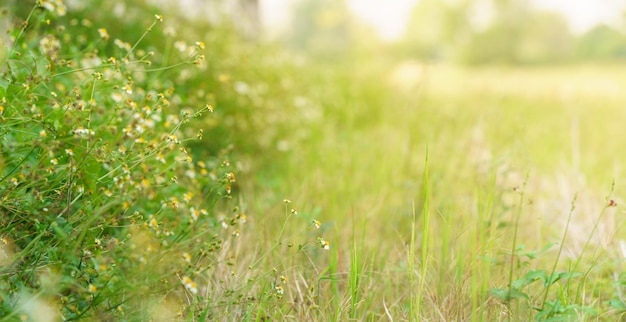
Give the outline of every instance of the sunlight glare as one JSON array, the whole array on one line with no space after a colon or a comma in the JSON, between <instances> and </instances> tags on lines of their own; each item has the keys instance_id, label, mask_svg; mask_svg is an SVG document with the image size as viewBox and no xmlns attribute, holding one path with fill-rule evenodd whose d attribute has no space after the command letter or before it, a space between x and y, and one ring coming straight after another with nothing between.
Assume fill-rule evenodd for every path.
<instances>
[{"instance_id":1,"label":"sunlight glare","mask_svg":"<svg viewBox=\"0 0 626 322\"><path fill-rule=\"evenodd\" d=\"M352 0L348 0L348 5L355 15L372 25L377 31L383 40L393 40L399 38L402 34L411 14L412 9L418 0L398 0L376 1Z\"/></svg>"}]
</instances>

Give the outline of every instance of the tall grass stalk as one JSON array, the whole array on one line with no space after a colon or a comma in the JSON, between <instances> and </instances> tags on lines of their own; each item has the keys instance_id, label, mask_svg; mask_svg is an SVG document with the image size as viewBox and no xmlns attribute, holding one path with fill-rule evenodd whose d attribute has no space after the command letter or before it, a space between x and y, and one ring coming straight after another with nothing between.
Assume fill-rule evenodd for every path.
<instances>
[{"instance_id":1,"label":"tall grass stalk","mask_svg":"<svg viewBox=\"0 0 626 322\"><path fill-rule=\"evenodd\" d=\"M9 53L10 54L14 52L20 42L21 39L28 27L31 22L32 17L35 12L39 7L38 5L35 5L31 10L26 18L22 24L22 28L21 28L19 33L15 38L13 42L12 47Z\"/></svg>"},{"instance_id":2,"label":"tall grass stalk","mask_svg":"<svg viewBox=\"0 0 626 322\"><path fill-rule=\"evenodd\" d=\"M591 240L596 231L601 219L604 215L607 209L611 206L609 202L614 191L615 183L613 182L608 196L606 197L607 201L601 211L597 218L591 231L581 251L580 255L577 259L573 267L574 272L580 263L584 253L591 242Z\"/></svg>"},{"instance_id":3,"label":"tall grass stalk","mask_svg":"<svg viewBox=\"0 0 626 322\"><path fill-rule=\"evenodd\" d=\"M517 244L517 239L519 224L519 222L524 205L526 185L528 180L528 174L527 174L521 188L519 191L519 203L515 214L514 223L514 230L513 234L511 251L510 262L510 267L508 281L509 292L506 301L508 306L510 303L513 287L512 285L515 268L516 259L517 251L516 252Z\"/></svg>"},{"instance_id":4,"label":"tall grass stalk","mask_svg":"<svg viewBox=\"0 0 626 322\"><path fill-rule=\"evenodd\" d=\"M605 213L608 208L614 206L612 199L611 200L615 187L615 183L613 180L609 194L606 198L606 202L597 218L591 231L573 267L572 268L571 272L575 272L580 264L585 252L591 241L597 229L601 219L603 218ZM580 282L578 286L576 294L575 301L579 301L580 296L587 277L595 265L591 265L588 270L584 273ZM571 284L568 281L567 289L570 289Z\"/></svg>"},{"instance_id":5,"label":"tall grass stalk","mask_svg":"<svg viewBox=\"0 0 626 322\"><path fill-rule=\"evenodd\" d=\"M128 51L124 58L125 59L129 58L135 49L147 35L151 32L153 27L157 24L159 20L163 20L161 19L163 18L157 15L152 23L144 32L131 48Z\"/></svg>"},{"instance_id":6,"label":"tall grass stalk","mask_svg":"<svg viewBox=\"0 0 626 322\"><path fill-rule=\"evenodd\" d=\"M426 151L423 179L423 202L422 217L423 221L421 251L421 260L420 277L417 297L416 300L417 301L416 306L417 320L421 320L421 312L425 286L426 284L426 277L428 269L429 249L429 235L430 227L429 204L429 176L428 178L429 170L429 158L428 145Z\"/></svg>"},{"instance_id":7,"label":"tall grass stalk","mask_svg":"<svg viewBox=\"0 0 626 322\"><path fill-rule=\"evenodd\" d=\"M349 315L350 319L357 319L356 308L358 303L360 299L359 288L360 278L359 259L357 245L355 238L353 234L353 239L350 263L349 287L350 295L350 310Z\"/></svg>"},{"instance_id":8,"label":"tall grass stalk","mask_svg":"<svg viewBox=\"0 0 626 322\"><path fill-rule=\"evenodd\" d=\"M573 213L575 209L575 204L578 196L579 195L575 194L571 204L566 224L556 258L555 258L553 266L549 276L550 281L556 272L557 266L564 247L566 237L568 233L569 227ZM548 295L552 283L548 283L545 289L540 311L543 311Z\"/></svg>"},{"instance_id":9,"label":"tall grass stalk","mask_svg":"<svg viewBox=\"0 0 626 322\"><path fill-rule=\"evenodd\" d=\"M283 244L283 238L286 227L288 223L294 214L293 212L289 210L288 202L285 201L284 204L285 220L282 226L277 238L272 246L250 265L251 268L255 268L258 265L269 255L277 248Z\"/></svg>"},{"instance_id":10,"label":"tall grass stalk","mask_svg":"<svg viewBox=\"0 0 626 322\"><path fill-rule=\"evenodd\" d=\"M487 250L488 243L492 230L486 231L484 227L486 220L489 220L491 227L496 226L492 223L494 197L496 182L496 175L494 174L491 180L491 190L486 193L484 198L479 189L477 195L478 219L476 223L476 249L483 253ZM482 302L485 294L488 288L489 274L489 266L491 262L487 259L478 261L472 266L471 289L471 300L472 310L471 321L483 321L483 314L480 308Z\"/></svg>"},{"instance_id":11,"label":"tall grass stalk","mask_svg":"<svg viewBox=\"0 0 626 322\"><path fill-rule=\"evenodd\" d=\"M333 319L335 321L341 320L342 305L338 281L342 278L338 277L341 275L340 266L341 257L339 249L333 247L332 253L329 257L328 267L327 270L328 274L324 277L320 278L330 282L331 308L334 308Z\"/></svg>"},{"instance_id":12,"label":"tall grass stalk","mask_svg":"<svg viewBox=\"0 0 626 322\"><path fill-rule=\"evenodd\" d=\"M416 239L415 241L416 225L416 218L415 203L413 200L412 205L412 214L411 235L411 239L409 245L409 252L407 260L408 265L409 293L409 316L411 320L417 320L417 309L415 306L417 302L413 289L416 285L415 258L415 248Z\"/></svg>"}]
</instances>

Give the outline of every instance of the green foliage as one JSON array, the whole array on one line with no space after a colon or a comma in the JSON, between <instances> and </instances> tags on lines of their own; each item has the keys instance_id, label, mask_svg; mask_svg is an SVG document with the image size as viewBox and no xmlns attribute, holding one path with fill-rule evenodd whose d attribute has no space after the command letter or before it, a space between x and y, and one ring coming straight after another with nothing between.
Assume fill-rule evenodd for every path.
<instances>
[{"instance_id":1,"label":"green foliage","mask_svg":"<svg viewBox=\"0 0 626 322\"><path fill-rule=\"evenodd\" d=\"M141 42L151 33L165 33L158 28L163 18L157 14L137 35L128 35L128 41L111 37L111 31L91 20L77 18L59 2L39 1L26 17L15 17L10 46L0 70L0 131L2 135L0 159L0 217L3 258L0 283L0 315L7 317L24 314L33 318L58 306L58 318L147 319L163 301L176 304L172 314L182 313L205 302L193 300L182 307L182 302L205 292L198 285L204 271L210 270L224 244L238 234L236 227L245 221L245 215L236 210L229 221L230 229L222 229L214 207L231 197L231 186L236 180L226 151L195 160L187 143L203 138L203 130L185 131L192 120L202 118L214 108L207 103L190 102L185 95L179 95L171 82L160 73L176 68L179 73L202 64L204 44L199 42L176 57L167 57L155 50L161 46Z\"/></svg>"},{"instance_id":2,"label":"green foliage","mask_svg":"<svg viewBox=\"0 0 626 322\"><path fill-rule=\"evenodd\" d=\"M243 265L237 261L248 209L239 192L241 162L232 160L236 145L239 156L262 149L277 136L292 129L286 117L276 112L298 97L275 67L295 68L267 48L241 42L231 26L202 24L187 26L183 16L174 12L166 18L147 3L85 1L67 9L62 1L37 1L33 7L20 2L7 9L11 24L6 51L0 55L0 226L0 317L39 320L44 314L53 319L131 320L168 319L210 320L226 315L239 319L262 319L279 316L285 307L282 300L288 282L283 261L290 257L309 256L331 245L316 232L323 225L304 210L300 215L309 221L306 230L292 237L288 224L299 212L286 206L283 228L263 254L247 253ZM279 122L285 124L274 132L260 130ZM268 268L270 259L276 266Z\"/></svg>"},{"instance_id":3,"label":"green foliage","mask_svg":"<svg viewBox=\"0 0 626 322\"><path fill-rule=\"evenodd\" d=\"M563 17L555 14L529 11L526 7L525 10L510 9L484 30L477 31L472 36L469 41L459 48L458 59L462 62L472 64L491 64L495 63L508 64L538 64L555 63L562 64L571 61L573 44L573 38Z\"/></svg>"},{"instance_id":4,"label":"green foliage","mask_svg":"<svg viewBox=\"0 0 626 322\"><path fill-rule=\"evenodd\" d=\"M626 273L621 272L618 275L617 279L613 282L613 286L615 290L615 294L613 298L608 301L608 305L617 312L620 316L624 316L626 313L626 304L624 296L624 289L626 285Z\"/></svg>"},{"instance_id":5,"label":"green foliage","mask_svg":"<svg viewBox=\"0 0 626 322\"><path fill-rule=\"evenodd\" d=\"M415 6L404 38L398 46L407 56L424 61L442 61L474 65L500 64L509 65L566 64L579 61L604 61L621 60L624 56L623 40L624 34L617 29L603 25L598 26L581 35L576 35L571 32L565 17L557 13L539 11L526 1L478 1L466 0L450 2L421 1Z\"/></svg>"},{"instance_id":6,"label":"green foliage","mask_svg":"<svg viewBox=\"0 0 626 322\"><path fill-rule=\"evenodd\" d=\"M531 269L523 276L513 281L508 289L498 288L491 289L491 295L507 303L518 300L523 301L528 305L539 302L538 306L532 308L538 312L535 315L535 321L547 321L568 320L581 314L586 314L590 316L597 316L596 310L588 306L570 302L567 298L562 286L558 292L554 301L549 301L544 298L543 302L534 296L533 293L541 295L547 293L550 287L560 282L568 285L576 282L576 278L582 277L584 273L576 272L554 272L551 274L545 270L541 269ZM540 286L532 287L536 282L540 282Z\"/></svg>"},{"instance_id":7,"label":"green foliage","mask_svg":"<svg viewBox=\"0 0 626 322\"><path fill-rule=\"evenodd\" d=\"M454 59L454 51L458 50L459 42L462 42L470 36L472 31L471 22L467 19L467 15L471 10L471 3L467 1L458 2L454 4L450 3L443 3L439 1L427 0L418 3L412 11L411 18L406 29L405 37L403 40L406 51L412 56L427 61L442 61Z\"/></svg>"},{"instance_id":8,"label":"green foliage","mask_svg":"<svg viewBox=\"0 0 626 322\"><path fill-rule=\"evenodd\" d=\"M288 42L295 48L306 51L310 54L331 58L340 55L348 49L352 40L350 32L350 21L347 19L348 15L348 9L345 1L300 1L295 4L293 26L288 37Z\"/></svg>"},{"instance_id":9,"label":"green foliage","mask_svg":"<svg viewBox=\"0 0 626 322\"><path fill-rule=\"evenodd\" d=\"M577 58L586 61L600 61L623 60L626 56L626 45L624 45L624 34L621 32L615 29L605 25L599 25L580 36L577 42L576 47Z\"/></svg>"},{"instance_id":10,"label":"green foliage","mask_svg":"<svg viewBox=\"0 0 626 322\"><path fill-rule=\"evenodd\" d=\"M21 314L34 314L59 305L58 314L67 319L124 319L144 320L154 316L184 316L214 319L230 309L239 311L236 316L251 319L279 316L286 278L277 271L263 274L258 285L253 275L237 265L230 250L240 233L239 226L245 222L244 205L229 202L235 174L226 152L219 152L231 139L227 129L244 134L268 125L267 119L249 111L264 105L261 80L253 84L255 70L245 75L245 65L236 68L220 61L227 56L216 49L205 61L199 52L205 44L199 43L181 52L181 57L161 53L162 48L173 48L165 32L154 40L160 16L132 37L135 43L112 39L113 29L105 30L106 15L95 21L73 18L72 11L59 18L50 10L36 6L27 20L30 27L13 30L14 45L3 70L2 149L2 221L3 251L9 257L2 269L2 313L9 318ZM230 126L216 125L203 132L196 129L186 130L202 113L213 110L210 104L218 106L219 116L230 122ZM287 219L270 250L252 262L250 270L293 238L283 238L287 221L298 212L285 209ZM328 247L328 242L319 236L316 244L299 243L295 255L303 255L314 249ZM182 65L196 65L202 69L205 63L225 73L184 73ZM211 148L198 152L201 144L192 143L203 136L211 138ZM225 98L214 98L202 89L206 87L217 89ZM269 131L246 140L254 148ZM48 18L55 28L48 32ZM216 124L208 118L199 123ZM232 78L247 77L247 82ZM134 10L125 14L130 19Z\"/></svg>"}]
</instances>

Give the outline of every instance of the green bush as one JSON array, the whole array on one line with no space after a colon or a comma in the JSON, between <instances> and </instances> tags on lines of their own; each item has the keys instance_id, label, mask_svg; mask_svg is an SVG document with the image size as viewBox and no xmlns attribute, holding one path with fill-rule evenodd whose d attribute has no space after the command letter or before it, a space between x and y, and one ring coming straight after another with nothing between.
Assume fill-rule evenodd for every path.
<instances>
[{"instance_id":1,"label":"green bush","mask_svg":"<svg viewBox=\"0 0 626 322\"><path fill-rule=\"evenodd\" d=\"M162 72L174 67L180 73L189 72L203 64L203 42L197 42L178 57L165 57L154 48L144 49L141 39L149 33L164 33L157 29L164 17L157 15L143 29L145 33L133 39L114 39L110 32L88 20L73 18L60 2L39 1L24 21L15 20L0 72L0 132L2 136L0 152L0 230L1 242L0 315L8 317L26 314L34 319L47 312L59 312L65 320L89 317L100 319L118 317L142 319L153 314L165 301L176 307L169 314L184 314L186 299L203 291L196 280L210 265L226 240L240 234L236 227L245 221L245 215L235 210L231 218L225 218L233 228L222 229L222 220L215 215L215 207L219 200L230 199L235 176L226 151L195 160L186 143L203 139L202 129L189 135L184 131L189 121L213 110L209 103L189 105Z\"/></svg>"},{"instance_id":2,"label":"green bush","mask_svg":"<svg viewBox=\"0 0 626 322\"><path fill-rule=\"evenodd\" d=\"M328 248L328 242L314 233L295 248L291 237L285 237L287 222L298 213L285 205L285 221L278 236L266 241L269 249L260 253L239 246L247 209L240 196L236 196L240 166L229 159L252 155L262 166L274 153L260 154L282 138L296 140L307 134L297 130L302 121L291 121L284 108L305 108L297 90L297 65L268 46L242 42L229 25L188 24L181 14L173 11L165 18L144 2L115 2L83 1L68 9L61 1L38 0L33 7L19 1L2 11L10 26L0 54L0 317L7 319L59 319L130 320L232 317L269 317L290 306L281 302L287 279L277 267L266 263L276 258L268 255L288 249L293 254ZM320 222L309 218L308 230L320 229ZM241 264L235 258L247 251Z\"/></svg>"}]
</instances>

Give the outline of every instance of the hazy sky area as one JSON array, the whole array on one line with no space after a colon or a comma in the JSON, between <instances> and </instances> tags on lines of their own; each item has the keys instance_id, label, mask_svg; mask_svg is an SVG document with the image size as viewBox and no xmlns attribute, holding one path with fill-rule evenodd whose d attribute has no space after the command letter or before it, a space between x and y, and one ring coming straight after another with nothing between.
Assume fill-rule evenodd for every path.
<instances>
[{"instance_id":1,"label":"hazy sky area","mask_svg":"<svg viewBox=\"0 0 626 322\"><path fill-rule=\"evenodd\" d=\"M538 8L560 12L568 18L571 27L573 31L579 33L587 30L601 22L610 24L615 22L622 17L623 13L620 11L624 9L623 1L615 0L533 0L534 5Z\"/></svg>"},{"instance_id":2,"label":"hazy sky area","mask_svg":"<svg viewBox=\"0 0 626 322\"><path fill-rule=\"evenodd\" d=\"M622 17L621 11L625 6L618 0L532 0L536 8L551 11L556 11L566 16L573 32L581 33L600 23L613 23ZM382 39L392 40L400 36L408 19L411 9L420 0L347 0L353 13L376 28ZM277 30L284 26L289 17L288 9L293 0L260 0L262 20L266 26L272 30Z\"/></svg>"}]
</instances>

